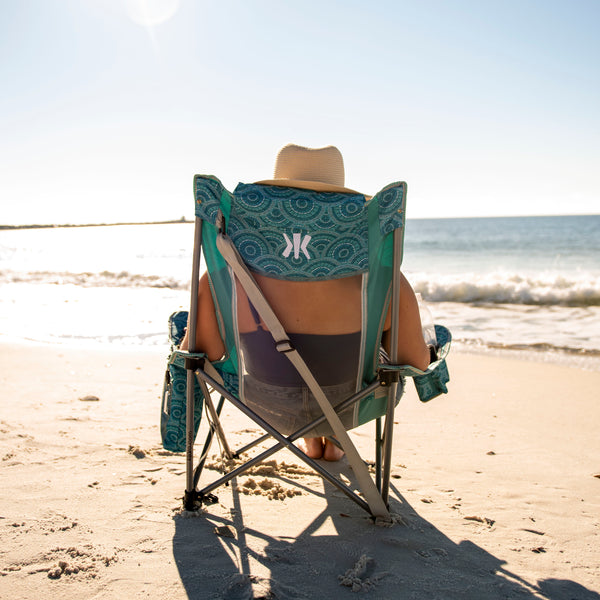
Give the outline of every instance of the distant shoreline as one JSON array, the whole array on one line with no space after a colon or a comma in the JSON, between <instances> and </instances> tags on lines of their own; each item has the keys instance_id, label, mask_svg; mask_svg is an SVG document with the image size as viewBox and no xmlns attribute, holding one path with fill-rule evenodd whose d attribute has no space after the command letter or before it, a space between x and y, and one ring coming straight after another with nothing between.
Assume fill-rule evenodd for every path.
<instances>
[{"instance_id":1,"label":"distant shoreline","mask_svg":"<svg viewBox=\"0 0 600 600\"><path fill-rule=\"evenodd\" d=\"M72 224L37 224L15 225L0 225L0 230L11 230L34 229L61 228L103 227L134 225L153 225L176 224L188 224L194 222L183 217L181 219L161 221L141 222L129 222L107 223Z\"/></svg>"},{"instance_id":2,"label":"distant shoreline","mask_svg":"<svg viewBox=\"0 0 600 600\"><path fill-rule=\"evenodd\" d=\"M12 225L0 225L0 231L7 230L39 229L58 228L106 227L132 225L153 225L176 224L190 224L195 220L182 217L178 219L159 221L137 222L96 223L80 224L34 224ZM528 219L578 217L576 218L595 217L600 216L600 214L592 213L594 214L572 214L550 215L511 215L489 216L453 217L409 217L407 221L442 221L496 219Z\"/></svg>"}]
</instances>

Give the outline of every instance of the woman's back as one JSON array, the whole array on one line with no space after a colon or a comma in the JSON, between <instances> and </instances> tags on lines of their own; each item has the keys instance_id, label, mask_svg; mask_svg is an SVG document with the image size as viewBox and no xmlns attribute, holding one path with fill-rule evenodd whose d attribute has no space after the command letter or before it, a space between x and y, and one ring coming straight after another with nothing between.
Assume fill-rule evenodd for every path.
<instances>
[{"instance_id":1,"label":"woman's back","mask_svg":"<svg viewBox=\"0 0 600 600\"><path fill-rule=\"evenodd\" d=\"M362 319L361 308L361 276L356 276L333 280L301 282L280 280L255 273L255 278L265 297L288 333L298 333L330 335L353 333L360 331ZM256 329L255 320L241 286L238 285L238 323L240 332L247 332Z\"/></svg>"}]
</instances>

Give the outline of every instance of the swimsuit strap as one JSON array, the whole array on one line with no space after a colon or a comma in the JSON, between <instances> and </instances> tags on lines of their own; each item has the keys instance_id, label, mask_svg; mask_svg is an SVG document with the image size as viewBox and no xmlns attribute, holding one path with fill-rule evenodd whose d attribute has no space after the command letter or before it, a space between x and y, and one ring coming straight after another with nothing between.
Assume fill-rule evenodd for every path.
<instances>
[{"instance_id":1,"label":"swimsuit strap","mask_svg":"<svg viewBox=\"0 0 600 600\"><path fill-rule=\"evenodd\" d=\"M260 330L264 331L260 316L259 316L258 312L249 298L248 300L249 306L256 325L257 325L257 329Z\"/></svg>"}]
</instances>

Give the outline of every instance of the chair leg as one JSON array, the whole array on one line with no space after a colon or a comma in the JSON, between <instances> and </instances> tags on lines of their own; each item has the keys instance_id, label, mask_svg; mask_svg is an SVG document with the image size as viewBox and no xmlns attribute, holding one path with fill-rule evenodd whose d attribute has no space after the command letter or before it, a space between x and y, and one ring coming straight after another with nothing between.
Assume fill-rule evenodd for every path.
<instances>
[{"instance_id":1,"label":"chair leg","mask_svg":"<svg viewBox=\"0 0 600 600\"><path fill-rule=\"evenodd\" d=\"M382 461L383 467L381 489L381 495L383 500L387 507L390 507L388 502L391 468L392 450L394 419L395 401L398 385L397 381L390 384L388 392L388 402L384 426L383 441L383 459Z\"/></svg>"},{"instance_id":2,"label":"chair leg","mask_svg":"<svg viewBox=\"0 0 600 600\"><path fill-rule=\"evenodd\" d=\"M187 370L186 427L186 487L184 495L184 508L189 511L195 510L198 496L194 483L193 449L194 441L194 415L195 409L194 386L194 374L192 370Z\"/></svg>"},{"instance_id":3,"label":"chair leg","mask_svg":"<svg viewBox=\"0 0 600 600\"><path fill-rule=\"evenodd\" d=\"M194 391L195 375L193 369L187 369L186 440L186 488L184 496L184 506L186 510L194 510L197 504L198 496L194 483L193 447L195 435L194 426L194 416L195 406ZM196 216L195 221L193 258L190 297L189 326L189 351L192 353L196 351L196 332L198 309L198 297L200 274L200 265L202 242L202 220Z\"/></svg>"},{"instance_id":4,"label":"chair leg","mask_svg":"<svg viewBox=\"0 0 600 600\"><path fill-rule=\"evenodd\" d=\"M381 479L382 465L382 441L381 422L381 418L377 418L375 424L376 428L375 437L375 456L376 478L376 486L381 493L381 487L382 483Z\"/></svg>"},{"instance_id":5,"label":"chair leg","mask_svg":"<svg viewBox=\"0 0 600 600\"><path fill-rule=\"evenodd\" d=\"M209 424L209 428L199 461L194 471L194 490L197 486L199 480L211 447L215 431L215 427L212 422ZM224 398L222 395L216 408L217 415L220 416L224 403Z\"/></svg>"}]
</instances>

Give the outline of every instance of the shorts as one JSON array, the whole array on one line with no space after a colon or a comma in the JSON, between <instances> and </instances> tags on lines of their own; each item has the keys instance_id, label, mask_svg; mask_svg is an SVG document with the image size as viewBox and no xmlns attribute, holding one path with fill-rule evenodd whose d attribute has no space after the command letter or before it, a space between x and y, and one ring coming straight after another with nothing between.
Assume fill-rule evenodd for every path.
<instances>
[{"instance_id":1,"label":"shorts","mask_svg":"<svg viewBox=\"0 0 600 600\"><path fill-rule=\"evenodd\" d=\"M249 375L245 375L243 381L243 401L247 407L255 412L270 425L284 435L289 435L323 415L321 408L308 387L281 387L262 382ZM356 389L356 381L321 387L330 403L335 406L355 393ZM355 416L359 401L338 414L346 430L352 429L357 424ZM328 436L333 434L329 423L325 421L304 435L306 437Z\"/></svg>"}]
</instances>

